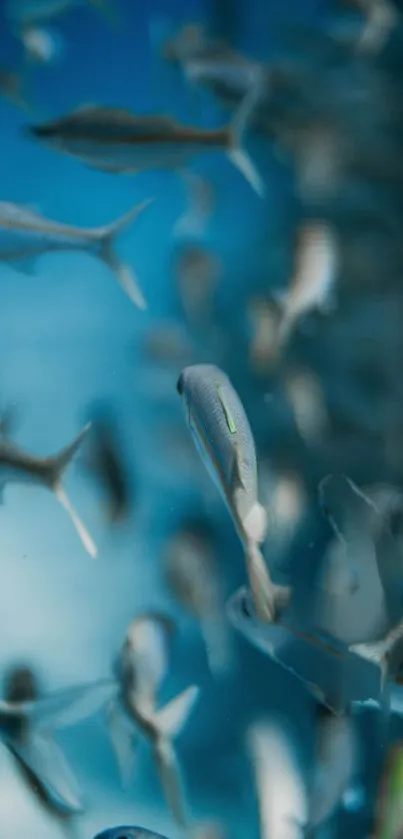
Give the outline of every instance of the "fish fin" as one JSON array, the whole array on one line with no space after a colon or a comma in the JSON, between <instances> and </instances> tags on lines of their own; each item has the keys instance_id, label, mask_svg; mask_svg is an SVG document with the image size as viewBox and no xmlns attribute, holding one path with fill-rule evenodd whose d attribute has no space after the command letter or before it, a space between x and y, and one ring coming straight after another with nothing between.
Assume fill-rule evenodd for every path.
<instances>
[{"instance_id":1,"label":"fish fin","mask_svg":"<svg viewBox=\"0 0 403 839\"><path fill-rule=\"evenodd\" d=\"M136 739L136 734L129 721L119 706L116 702L111 702L108 709L107 715L109 732L119 769L122 785L124 789L128 786L132 774L133 768Z\"/></svg>"},{"instance_id":2,"label":"fish fin","mask_svg":"<svg viewBox=\"0 0 403 839\"><path fill-rule=\"evenodd\" d=\"M147 305L136 278L134 274L128 266L122 263L115 249L116 238L129 226L134 222L146 207L153 203L154 199L148 199L133 207L131 210L109 225L97 230L97 246L101 248L97 253L102 261L111 269L122 288L135 305L141 309L145 309Z\"/></svg>"},{"instance_id":3,"label":"fish fin","mask_svg":"<svg viewBox=\"0 0 403 839\"><path fill-rule=\"evenodd\" d=\"M388 655L392 647L392 641L389 641L389 636L379 641L371 643L367 642L350 645L348 651L374 664L379 667L381 675L381 688L384 688L389 673L388 660Z\"/></svg>"},{"instance_id":4,"label":"fish fin","mask_svg":"<svg viewBox=\"0 0 403 839\"><path fill-rule=\"evenodd\" d=\"M267 623L275 622L278 611L282 611L288 606L292 592L289 587L276 585L272 582L271 577L263 556L257 543L250 540L246 542L245 553L248 577L257 618L261 621Z\"/></svg>"},{"instance_id":5,"label":"fish fin","mask_svg":"<svg viewBox=\"0 0 403 839\"><path fill-rule=\"evenodd\" d=\"M48 459L46 468L47 470L47 483L67 512L85 548L90 555L95 558L97 554L97 549L93 540L72 504L62 484L63 474L76 454L81 444L91 427L91 423L88 423L71 443L60 451L58 454Z\"/></svg>"},{"instance_id":6,"label":"fish fin","mask_svg":"<svg viewBox=\"0 0 403 839\"><path fill-rule=\"evenodd\" d=\"M267 513L264 507L259 502L255 502L241 522L248 539L252 540L256 543L259 544L263 542L265 538L267 529Z\"/></svg>"},{"instance_id":7,"label":"fish fin","mask_svg":"<svg viewBox=\"0 0 403 839\"><path fill-rule=\"evenodd\" d=\"M186 689L177 696L156 713L155 720L160 735L166 738L172 739L176 737L184 726L199 696L199 686L193 685Z\"/></svg>"},{"instance_id":8,"label":"fish fin","mask_svg":"<svg viewBox=\"0 0 403 839\"><path fill-rule=\"evenodd\" d=\"M48 731L55 728L59 729L70 726L95 714L101 707L107 703L117 690L116 683L110 679L104 679L97 682L66 689L32 701L21 702L19 706L29 722L38 731Z\"/></svg>"},{"instance_id":9,"label":"fish fin","mask_svg":"<svg viewBox=\"0 0 403 839\"><path fill-rule=\"evenodd\" d=\"M186 828L188 821L186 816L185 799L181 778L180 768L176 754L171 742L168 738L161 736L154 742L153 752L158 773L167 803L178 825Z\"/></svg>"},{"instance_id":10,"label":"fish fin","mask_svg":"<svg viewBox=\"0 0 403 839\"><path fill-rule=\"evenodd\" d=\"M235 167L241 172L255 192L263 199L265 195L265 186L263 181L247 152L243 147L243 135L254 113L256 107L262 96L260 76L258 74L255 84L252 84L250 90L245 96L229 128L229 148L227 152L229 158Z\"/></svg>"},{"instance_id":11,"label":"fish fin","mask_svg":"<svg viewBox=\"0 0 403 839\"><path fill-rule=\"evenodd\" d=\"M78 784L60 748L50 736L43 733L32 731L25 741L11 739L7 741L7 747L16 760L29 773L29 777L46 793L46 797L59 808L72 815L82 813L83 809Z\"/></svg>"}]
</instances>

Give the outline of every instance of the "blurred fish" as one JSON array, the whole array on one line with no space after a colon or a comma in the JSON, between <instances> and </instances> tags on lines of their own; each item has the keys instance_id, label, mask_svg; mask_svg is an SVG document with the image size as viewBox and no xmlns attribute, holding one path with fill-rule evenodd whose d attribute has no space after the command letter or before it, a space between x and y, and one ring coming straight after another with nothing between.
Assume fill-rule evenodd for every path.
<instances>
[{"instance_id":1,"label":"blurred fish","mask_svg":"<svg viewBox=\"0 0 403 839\"><path fill-rule=\"evenodd\" d=\"M336 717L323 707L319 705L317 732L317 743L315 767L309 797L309 811L308 820L309 830L316 828L330 818L337 808L341 806L344 793L352 786L355 774L357 770L358 748L353 720L349 715L343 715Z\"/></svg>"},{"instance_id":2,"label":"blurred fish","mask_svg":"<svg viewBox=\"0 0 403 839\"><path fill-rule=\"evenodd\" d=\"M92 557L96 557L97 549L93 540L71 503L63 485L64 474L87 434L91 424L87 424L72 442L55 455L47 457L39 457L29 454L7 439L0 437L0 499L6 485L10 483L20 483L46 487L55 494L58 500L67 512L86 550Z\"/></svg>"},{"instance_id":3,"label":"blurred fish","mask_svg":"<svg viewBox=\"0 0 403 839\"><path fill-rule=\"evenodd\" d=\"M258 501L257 468L256 453L252 432L242 404L227 376L215 365L196 365L184 369L178 379L177 390L182 399L190 429L197 449L210 475L216 484L226 503L244 547L248 576L258 616L261 621L275 620L278 611L286 606L290 597L290 591L287 587L274 585L259 546L266 537L267 517L265 509Z\"/></svg>"},{"instance_id":4,"label":"blurred fish","mask_svg":"<svg viewBox=\"0 0 403 839\"><path fill-rule=\"evenodd\" d=\"M402 800L403 778L403 742L398 742L390 747L386 763L382 775L376 803L375 827L372 839L400 839L403 834L403 811Z\"/></svg>"},{"instance_id":5,"label":"blurred fish","mask_svg":"<svg viewBox=\"0 0 403 839\"><path fill-rule=\"evenodd\" d=\"M4 66L0 66L0 95L2 96L17 106L28 110L30 106L24 94L24 82L21 74Z\"/></svg>"},{"instance_id":6,"label":"blurred fish","mask_svg":"<svg viewBox=\"0 0 403 839\"><path fill-rule=\"evenodd\" d=\"M203 153L223 149L233 163L240 171L259 195L264 195L264 185L242 145L244 133L255 105L255 96L253 90L251 96L246 97L230 126L218 129L204 129L181 124L171 117L156 115L135 115L126 110L112 107L93 105L84 106L55 121L29 127L28 131L31 136L64 153L78 158L88 165L108 172L134 174L140 171L158 169L172 169L180 171L187 168L189 161Z\"/></svg>"},{"instance_id":7,"label":"blurred fish","mask_svg":"<svg viewBox=\"0 0 403 839\"><path fill-rule=\"evenodd\" d=\"M261 478L260 482L262 490L262 500L270 518L270 527L266 539L266 546L276 565L281 565L282 559L287 553L300 525L306 514L308 507L308 499L303 477L295 471L289 470L285 471L276 470L271 463L267 464L263 461L260 472Z\"/></svg>"},{"instance_id":8,"label":"blurred fish","mask_svg":"<svg viewBox=\"0 0 403 839\"><path fill-rule=\"evenodd\" d=\"M34 26L24 26L21 33L21 39L28 59L34 63L43 64L47 65L56 63L63 59L66 51L66 46L62 35L58 30L49 28Z\"/></svg>"},{"instance_id":9,"label":"blurred fish","mask_svg":"<svg viewBox=\"0 0 403 839\"><path fill-rule=\"evenodd\" d=\"M7 262L29 273L36 258L45 253L59 251L87 251L105 263L114 274L121 287L135 305L143 309L147 307L136 278L131 269L121 261L116 251L116 240L120 234L136 220L143 210L151 204L153 200L145 200L134 207L127 213L108 225L96 228L80 228L59 223L40 215L33 210L23 206L6 202L0 202L0 261Z\"/></svg>"},{"instance_id":10,"label":"blurred fish","mask_svg":"<svg viewBox=\"0 0 403 839\"><path fill-rule=\"evenodd\" d=\"M12 703L21 702L29 700L34 700L40 697L41 691L37 676L33 670L29 667L24 665L10 667L4 676L3 695L6 701Z\"/></svg>"},{"instance_id":11,"label":"blurred fish","mask_svg":"<svg viewBox=\"0 0 403 839\"><path fill-rule=\"evenodd\" d=\"M362 11L366 19L365 25L358 39L356 47L358 52L368 56L372 56L378 54L385 45L393 29L399 24L400 18L399 12L390 0L354 0L354 2Z\"/></svg>"},{"instance_id":12,"label":"blurred fish","mask_svg":"<svg viewBox=\"0 0 403 839\"><path fill-rule=\"evenodd\" d=\"M9 680L9 695L26 693L27 699L12 700L10 699L0 700L0 739L17 762L24 779L45 808L67 825L72 816L82 812L82 806L76 781L61 751L52 736L53 730L70 726L94 714L109 701L116 692L116 686L112 680L104 680L94 683L71 688L42 697L36 696L28 699L28 694L37 693L37 685L28 685L27 671L23 677L26 683L21 690L22 673L17 671Z\"/></svg>"},{"instance_id":13,"label":"blurred fish","mask_svg":"<svg viewBox=\"0 0 403 839\"><path fill-rule=\"evenodd\" d=\"M123 521L130 513L132 505L132 495L127 464L118 438L116 421L110 408L104 404L95 404L91 412L91 425L92 429L90 449L87 462L91 470L104 490L107 498L108 510L108 519L113 524Z\"/></svg>"},{"instance_id":14,"label":"blurred fish","mask_svg":"<svg viewBox=\"0 0 403 839\"><path fill-rule=\"evenodd\" d=\"M169 541L166 552L165 572L168 585L174 595L198 620L204 640L210 669L213 674L219 675L231 668L232 656L224 608L224 598L215 559L214 544L210 533L204 522L187 522Z\"/></svg>"},{"instance_id":15,"label":"blurred fish","mask_svg":"<svg viewBox=\"0 0 403 839\"><path fill-rule=\"evenodd\" d=\"M170 321L166 321L158 324L148 329L143 346L144 354L147 360L165 365L175 364L176 368L178 364L185 363L191 358L193 351L192 345L186 333L176 324Z\"/></svg>"},{"instance_id":16,"label":"blurred fish","mask_svg":"<svg viewBox=\"0 0 403 839\"><path fill-rule=\"evenodd\" d=\"M248 309L248 314L252 329L251 341L250 345L249 354L250 360L253 370L256 374L267 375L273 362L277 359L278 340L278 336L280 317L278 309L272 301L267 301L263 298L258 297L253 299L249 302Z\"/></svg>"},{"instance_id":17,"label":"blurred fish","mask_svg":"<svg viewBox=\"0 0 403 839\"><path fill-rule=\"evenodd\" d=\"M222 265L218 258L208 250L197 245L192 244L181 246L176 255L174 266L180 297L187 317L191 325L203 324L211 318L212 300L222 274Z\"/></svg>"},{"instance_id":18,"label":"blurred fish","mask_svg":"<svg viewBox=\"0 0 403 839\"><path fill-rule=\"evenodd\" d=\"M282 316L279 328L279 341L282 347L288 339L296 324L301 317L313 309L318 309L326 313L334 307L332 297L338 272L338 254L337 243L334 233L329 226L321 222L310 222L299 229L295 269L289 288L285 294L278 295L278 300L282 305Z\"/></svg>"},{"instance_id":19,"label":"blurred fish","mask_svg":"<svg viewBox=\"0 0 403 839\"><path fill-rule=\"evenodd\" d=\"M109 15L113 10L113 3L108 0L6 0L6 15L9 20L15 27L22 27L40 21L48 20L56 17L74 7L87 4Z\"/></svg>"},{"instance_id":20,"label":"blurred fish","mask_svg":"<svg viewBox=\"0 0 403 839\"><path fill-rule=\"evenodd\" d=\"M166 837L142 827L134 826L118 826L120 827L109 828L96 835L93 839L166 839Z\"/></svg>"},{"instance_id":21,"label":"blurred fish","mask_svg":"<svg viewBox=\"0 0 403 839\"><path fill-rule=\"evenodd\" d=\"M196 824L191 833L192 839L227 839L227 831L222 823L217 821L203 821L197 824Z\"/></svg>"},{"instance_id":22,"label":"blurred fish","mask_svg":"<svg viewBox=\"0 0 403 839\"><path fill-rule=\"evenodd\" d=\"M247 742L249 755L252 763L257 791L260 823L260 839L301 839L308 814L306 789L295 748L292 743L290 734L279 719L255 721L247 730Z\"/></svg>"},{"instance_id":23,"label":"blurred fish","mask_svg":"<svg viewBox=\"0 0 403 839\"><path fill-rule=\"evenodd\" d=\"M329 422L323 391L317 377L309 370L295 370L288 370L283 379L286 394L292 407L296 426L303 440L309 445L314 445L323 437Z\"/></svg>"},{"instance_id":24,"label":"blurred fish","mask_svg":"<svg viewBox=\"0 0 403 839\"><path fill-rule=\"evenodd\" d=\"M111 704L109 714L109 725L111 737L121 772L123 782L127 782L130 776L134 743L133 724L149 740L167 803L178 824L187 826L187 818L178 762L172 742L184 726L199 694L199 689L193 685L182 692L161 709L157 711L157 693L168 669L170 645L174 626L171 620L163 615L151 612L135 618L129 626L116 666L116 675L119 691L117 700Z\"/></svg>"}]
</instances>

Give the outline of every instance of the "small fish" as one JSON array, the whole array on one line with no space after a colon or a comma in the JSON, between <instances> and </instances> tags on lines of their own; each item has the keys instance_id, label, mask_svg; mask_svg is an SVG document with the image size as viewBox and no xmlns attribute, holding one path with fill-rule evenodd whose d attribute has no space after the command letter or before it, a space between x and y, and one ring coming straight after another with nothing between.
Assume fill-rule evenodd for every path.
<instances>
[{"instance_id":1,"label":"small fish","mask_svg":"<svg viewBox=\"0 0 403 839\"><path fill-rule=\"evenodd\" d=\"M353 720L348 714L336 717L321 706L318 716L316 758L309 798L309 814L308 819L309 829L314 829L329 819L337 808L341 806L343 796L352 786L357 767L358 753L358 748Z\"/></svg>"},{"instance_id":2,"label":"small fish","mask_svg":"<svg viewBox=\"0 0 403 839\"><path fill-rule=\"evenodd\" d=\"M81 107L58 120L40 125L29 126L28 132L31 136L64 153L78 158L88 165L107 172L132 174L157 169L184 170L192 159L205 152L223 149L259 195L264 195L264 186L249 157L242 147L243 137L251 112L255 106L255 96L253 90L240 107L230 127L215 129L204 129L181 124L171 117L158 115L136 115L126 110L107 106L89 105Z\"/></svg>"},{"instance_id":3,"label":"small fish","mask_svg":"<svg viewBox=\"0 0 403 839\"><path fill-rule=\"evenodd\" d=\"M18 72L11 70L4 66L0 66L0 95L22 109L27 110L29 109L29 104L24 93L24 82L21 75Z\"/></svg>"},{"instance_id":4,"label":"small fish","mask_svg":"<svg viewBox=\"0 0 403 839\"><path fill-rule=\"evenodd\" d=\"M166 365L175 364L176 367L182 362L186 363L192 355L193 349L188 337L183 329L173 322L162 322L148 330L144 343L144 354L148 360L157 363Z\"/></svg>"},{"instance_id":5,"label":"small fish","mask_svg":"<svg viewBox=\"0 0 403 839\"><path fill-rule=\"evenodd\" d=\"M307 795L303 778L296 751L292 744L291 733L286 731L285 724L275 719L258 720L250 726L247 732L247 746L254 773L258 799L260 826L260 839L301 839L308 815Z\"/></svg>"},{"instance_id":6,"label":"small fish","mask_svg":"<svg viewBox=\"0 0 403 839\"><path fill-rule=\"evenodd\" d=\"M297 429L303 440L310 445L315 445L323 436L328 426L329 420L323 392L317 377L310 370L292 370L287 372L284 378L285 391L292 408Z\"/></svg>"},{"instance_id":7,"label":"small fish","mask_svg":"<svg viewBox=\"0 0 403 839\"><path fill-rule=\"evenodd\" d=\"M93 406L91 413L91 423L92 429L90 450L87 461L89 467L101 485L105 492L107 499L108 518L111 524L115 524L127 518L132 507L132 495L127 465L118 437L116 421L111 410L107 405L98 404Z\"/></svg>"},{"instance_id":8,"label":"small fish","mask_svg":"<svg viewBox=\"0 0 403 839\"><path fill-rule=\"evenodd\" d=\"M373 56L379 54L387 42L391 33L399 24L401 18L399 12L396 8L393 3L388 0L354 0L355 4L362 10L366 20L364 27L357 41L356 48L358 53L367 56Z\"/></svg>"},{"instance_id":9,"label":"small fish","mask_svg":"<svg viewBox=\"0 0 403 839\"><path fill-rule=\"evenodd\" d=\"M375 827L372 839L401 839L403 832L403 808L402 804L403 782L403 743L399 742L390 747L385 765L383 769L380 785L377 797L375 813Z\"/></svg>"},{"instance_id":10,"label":"small fish","mask_svg":"<svg viewBox=\"0 0 403 839\"><path fill-rule=\"evenodd\" d=\"M251 300L248 307L248 314L252 332L249 353L250 360L254 373L260 375L266 375L268 370L277 357L278 344L279 314L277 307L270 301L258 297Z\"/></svg>"},{"instance_id":11,"label":"small fish","mask_svg":"<svg viewBox=\"0 0 403 839\"><path fill-rule=\"evenodd\" d=\"M273 621L278 611L286 607L290 597L290 591L287 587L274 585L259 546L266 537L267 523L267 513L258 500L257 460L253 437L246 414L240 400L226 375L214 365L197 365L183 369L176 386L183 402L190 430L199 453L226 503L244 547L248 576L259 620Z\"/></svg>"},{"instance_id":12,"label":"small fish","mask_svg":"<svg viewBox=\"0 0 403 839\"><path fill-rule=\"evenodd\" d=\"M87 552L94 558L97 554L97 548L92 538L71 503L63 485L64 474L81 445L90 428L88 423L72 442L55 455L47 457L39 457L29 454L7 439L0 437L0 497L6 485L10 483L22 483L45 487L52 491L68 514Z\"/></svg>"},{"instance_id":13,"label":"small fish","mask_svg":"<svg viewBox=\"0 0 403 839\"><path fill-rule=\"evenodd\" d=\"M224 609L224 599L216 565L214 545L211 535L204 522L187 522L173 537L169 542L166 552L165 574L168 585L174 596L198 619L204 640L210 670L215 675L220 675L230 670L232 658Z\"/></svg>"},{"instance_id":14,"label":"small fish","mask_svg":"<svg viewBox=\"0 0 403 839\"><path fill-rule=\"evenodd\" d=\"M63 224L49 219L24 206L6 202L0 202L0 261L12 264L24 270L30 270L34 259L47 252L86 251L97 257L110 268L122 288L135 305L143 309L147 306L135 276L129 267L122 263L115 249L118 236L137 219L144 209L151 204L153 200L146 200L135 206L127 213L108 225L102 227L85 229Z\"/></svg>"},{"instance_id":15,"label":"small fish","mask_svg":"<svg viewBox=\"0 0 403 839\"><path fill-rule=\"evenodd\" d=\"M34 63L48 65L57 63L63 59L66 49L63 37L59 31L54 29L31 25L22 27L21 38L28 60Z\"/></svg>"},{"instance_id":16,"label":"small fish","mask_svg":"<svg viewBox=\"0 0 403 839\"><path fill-rule=\"evenodd\" d=\"M180 247L175 257L174 268L181 301L188 320L192 326L202 323L203 325L211 318L213 297L222 275L222 266L216 255L205 248L190 244Z\"/></svg>"},{"instance_id":17,"label":"small fish","mask_svg":"<svg viewBox=\"0 0 403 839\"><path fill-rule=\"evenodd\" d=\"M94 839L168 839L166 837L142 827L136 826L125 826L127 825L105 829L94 837Z\"/></svg>"},{"instance_id":18,"label":"small fish","mask_svg":"<svg viewBox=\"0 0 403 839\"><path fill-rule=\"evenodd\" d=\"M138 729L150 742L157 769L168 806L179 825L187 826L187 818L178 762L172 742L184 726L198 697L199 689L194 685L187 688L161 709L157 709L157 692L167 672L170 647L174 625L170 619L158 613L149 613L136 617L129 627L115 669L118 688L118 698L111 703L109 714L109 727L123 782L127 784L131 771L134 742L134 729Z\"/></svg>"},{"instance_id":19,"label":"small fish","mask_svg":"<svg viewBox=\"0 0 403 839\"><path fill-rule=\"evenodd\" d=\"M321 222L309 222L299 230L295 269L289 288L285 294L278 295L278 301L282 306L282 317L280 322L278 339L281 347L287 342L299 319L308 312L314 309L319 309L327 314L332 307L332 297L339 268L338 263L338 250L337 243L334 233L329 226Z\"/></svg>"},{"instance_id":20,"label":"small fish","mask_svg":"<svg viewBox=\"0 0 403 839\"><path fill-rule=\"evenodd\" d=\"M82 807L77 783L60 749L53 738L53 730L71 726L93 715L110 700L117 690L112 680L102 680L96 683L78 686L41 697L36 695L28 699L28 694L37 693L37 685L28 685L26 671L23 677L18 671L9 677L9 697L17 691L20 695L25 692L27 698L14 700L7 698L0 701L0 739L17 763L24 779L45 808L67 825L70 818L82 812ZM24 690L20 690L22 679L25 679Z\"/></svg>"}]
</instances>

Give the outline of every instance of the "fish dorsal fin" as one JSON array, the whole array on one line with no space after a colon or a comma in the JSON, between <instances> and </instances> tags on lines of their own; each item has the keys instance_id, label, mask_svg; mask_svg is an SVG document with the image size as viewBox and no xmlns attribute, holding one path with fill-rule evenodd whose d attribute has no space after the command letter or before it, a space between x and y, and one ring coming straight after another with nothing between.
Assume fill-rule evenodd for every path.
<instances>
[{"instance_id":1,"label":"fish dorsal fin","mask_svg":"<svg viewBox=\"0 0 403 839\"><path fill-rule=\"evenodd\" d=\"M233 416L229 406L229 401L226 395L226 390L225 385L221 382L216 382L215 384L219 400L221 404L225 417L228 429L231 435L237 435L237 427Z\"/></svg>"}]
</instances>

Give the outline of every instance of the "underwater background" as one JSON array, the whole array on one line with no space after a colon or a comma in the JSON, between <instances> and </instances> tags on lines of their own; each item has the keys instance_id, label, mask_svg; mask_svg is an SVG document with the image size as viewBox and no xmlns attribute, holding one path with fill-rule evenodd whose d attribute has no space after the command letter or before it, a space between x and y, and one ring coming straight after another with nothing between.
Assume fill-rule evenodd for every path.
<instances>
[{"instance_id":1,"label":"underwater background","mask_svg":"<svg viewBox=\"0 0 403 839\"><path fill-rule=\"evenodd\" d=\"M395 458L386 462L378 432L388 411L398 428L402 411L401 372L401 313L392 290L381 285L355 289L353 302L301 330L292 346L292 359L317 371L336 430L323 447L309 449L300 438L278 374L251 371L249 299L286 287L290 273L293 234L302 213L289 168L260 136L248 137L248 149L267 185L264 202L221 153L198 157L191 168L214 186L214 213L196 243L214 252L222 268L211 320L195 334L187 321L175 280L175 257L184 241L172 232L185 204L183 186L175 173L141 173L133 177L115 176L94 170L32 141L23 130L30 118L5 98L0 98L0 200L25 204L56 220L85 227L107 224L147 197L156 199L119 242L119 251L135 268L149 306L145 312L135 309L106 268L89 254L47 254L38 259L33 275L0 264L0 405L14 409L19 419L12 438L26 450L46 457L74 437L99 401L113 405L135 500L129 518L116 530L106 526L102 495L78 456L66 479L69 492L99 547L96 561L87 556L64 510L51 494L23 485L7 486L0 514L0 675L17 662L35 668L44 693L109 676L128 623L139 613L154 610L172 615L178 627L169 675L162 688L161 703L192 683L200 685L200 698L177 745L192 818L222 820L231 839L259 837L259 815L251 768L244 747L245 729L259 715L280 715L289 723L304 765L310 766L316 702L300 682L231 629L237 665L219 680L210 675L199 627L167 591L162 559L167 541L185 519L204 518L211 524L227 599L245 580L243 552L229 516L196 455L187 450L188 435L175 385L184 363L214 362L227 372L246 409L256 441L258 460L303 477L309 504L302 528L291 542L282 572L297 584L301 605L331 534L319 510L316 495L320 479L338 468L361 486L387 480L397 486L403 473ZM181 76L165 68L150 34L151 21L166 19L173 30L187 20L204 21L243 52L265 61L279 52L282 26L331 20L336 4L307 0L204 3L193 0L116 0L120 21L115 27L83 3L56 20L64 44L63 55L51 66L31 66L27 72L26 91L36 119L51 119L83 103L113 104L141 112L164 112L208 128L228 124L228 113L211 98L201 96L192 109ZM123 791L103 712L56 736L82 788L86 811L79 821L78 834L89 839L106 826L137 823L173 839L181 835L164 802L149 750L140 742L131 783ZM361 751L356 783L364 792L357 813L342 807L314 837L369 837L383 752L377 739L377 715L370 710L356 717ZM11 756L2 748L0 760L0 837L50 839L62 832L22 784ZM187 334L191 348L186 362L152 362L144 347L154 327L173 321ZM9 28L4 1L0 0L0 63L22 67L22 47ZM393 743L402 736L400 717L392 717L387 739ZM375 369L389 375L388 392L377 390ZM345 603L331 614L334 623L350 609ZM379 277L387 263L379 256Z\"/></svg>"}]
</instances>

